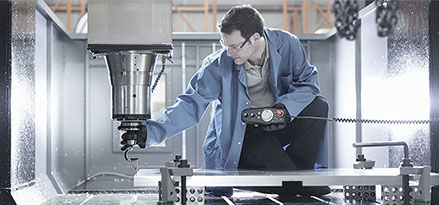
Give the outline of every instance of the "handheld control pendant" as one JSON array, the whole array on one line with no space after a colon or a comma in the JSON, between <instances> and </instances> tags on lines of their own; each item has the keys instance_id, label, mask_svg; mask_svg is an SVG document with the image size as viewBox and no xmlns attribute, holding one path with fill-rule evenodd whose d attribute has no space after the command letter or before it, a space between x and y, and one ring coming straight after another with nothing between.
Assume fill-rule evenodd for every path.
<instances>
[{"instance_id":1,"label":"handheld control pendant","mask_svg":"<svg viewBox=\"0 0 439 205\"><path fill-rule=\"evenodd\" d=\"M285 122L285 113L282 109L270 107L265 107L267 108L251 108L243 110L241 116L242 121L249 124L269 125L276 124L284 124Z\"/></svg>"}]
</instances>

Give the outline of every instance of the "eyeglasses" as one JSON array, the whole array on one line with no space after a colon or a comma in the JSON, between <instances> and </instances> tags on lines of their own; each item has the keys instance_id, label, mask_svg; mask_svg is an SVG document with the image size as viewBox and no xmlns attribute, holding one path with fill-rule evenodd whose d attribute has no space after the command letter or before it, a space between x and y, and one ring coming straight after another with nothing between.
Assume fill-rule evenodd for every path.
<instances>
[{"instance_id":1,"label":"eyeglasses","mask_svg":"<svg viewBox=\"0 0 439 205\"><path fill-rule=\"evenodd\" d=\"M228 51L233 52L237 52L241 50L239 49L242 49L249 40L251 36L247 37L243 43L238 47L237 45L231 46L226 46L222 38L220 41L220 43L222 47Z\"/></svg>"}]
</instances>

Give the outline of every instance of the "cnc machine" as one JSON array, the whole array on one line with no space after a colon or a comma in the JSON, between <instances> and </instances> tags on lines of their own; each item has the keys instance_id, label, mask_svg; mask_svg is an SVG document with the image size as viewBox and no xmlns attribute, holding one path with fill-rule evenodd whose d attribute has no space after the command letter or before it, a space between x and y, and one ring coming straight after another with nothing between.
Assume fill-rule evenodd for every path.
<instances>
[{"instance_id":1,"label":"cnc machine","mask_svg":"<svg viewBox=\"0 0 439 205\"><path fill-rule=\"evenodd\" d=\"M171 26L172 20L171 0L131 0L127 1L113 0L101 1L103 0L90 0L88 4L89 15L88 22L89 27L88 32L88 49L96 56L103 56L105 60L108 71L112 92L112 119L120 122L118 129L127 134L127 142L122 149L123 150L136 144L137 135L140 130L145 127L144 122L151 117L151 89L153 78L153 73L157 58L161 55L162 61L172 56L172 30ZM124 15L113 15L122 12Z\"/></svg>"}]
</instances>

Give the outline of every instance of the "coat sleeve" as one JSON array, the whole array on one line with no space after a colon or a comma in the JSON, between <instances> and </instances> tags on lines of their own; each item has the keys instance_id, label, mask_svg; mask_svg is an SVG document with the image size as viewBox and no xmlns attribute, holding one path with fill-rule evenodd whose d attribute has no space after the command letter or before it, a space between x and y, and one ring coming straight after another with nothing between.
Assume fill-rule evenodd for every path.
<instances>
[{"instance_id":1,"label":"coat sleeve","mask_svg":"<svg viewBox=\"0 0 439 205\"><path fill-rule=\"evenodd\" d=\"M289 44L283 52L282 58L288 58L287 61L288 61L287 65L289 65L291 70L289 85L285 94L281 95L276 103L280 103L284 104L288 111L291 116L298 116L301 111L314 100L314 99L320 92L316 66L310 65L307 59L304 48L297 37L291 35L289 40Z\"/></svg>"},{"instance_id":2,"label":"coat sleeve","mask_svg":"<svg viewBox=\"0 0 439 205\"><path fill-rule=\"evenodd\" d=\"M221 82L219 74L214 71L218 70L208 57L203 62L201 67L197 73L191 79L185 92L177 97L175 103L164 110L157 120L149 120L146 122L147 132L147 137L146 146L162 142L169 137L173 136L180 132L197 124L198 124L210 102L218 98L221 91Z\"/></svg>"}]
</instances>

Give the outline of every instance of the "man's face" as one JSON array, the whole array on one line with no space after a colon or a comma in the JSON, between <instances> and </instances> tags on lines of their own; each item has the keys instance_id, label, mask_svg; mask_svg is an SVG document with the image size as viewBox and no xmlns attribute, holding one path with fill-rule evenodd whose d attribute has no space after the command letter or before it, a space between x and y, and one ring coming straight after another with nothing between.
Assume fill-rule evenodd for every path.
<instances>
[{"instance_id":1,"label":"man's face","mask_svg":"<svg viewBox=\"0 0 439 205\"><path fill-rule=\"evenodd\" d=\"M245 38L241 36L241 32L238 30L234 30L233 32L229 34L223 33L221 31L221 43L223 47L227 50L227 55L233 58L234 62L239 65L242 64L250 58L253 53L254 47L251 41L253 40L249 38L250 37Z\"/></svg>"}]
</instances>

